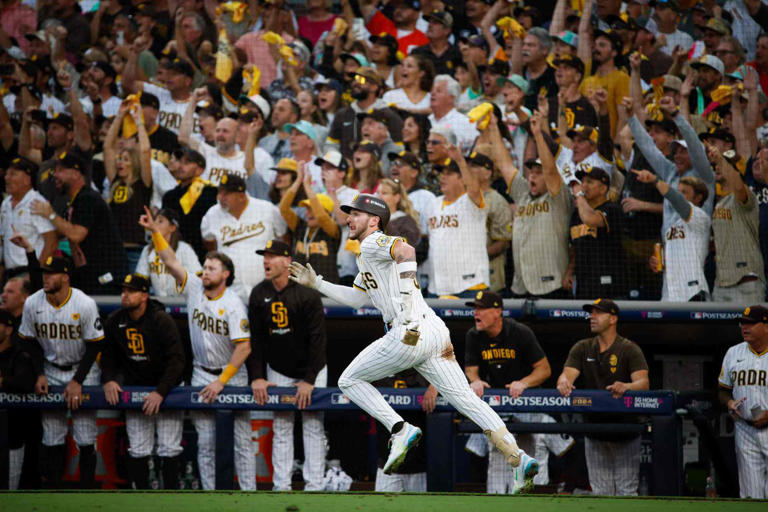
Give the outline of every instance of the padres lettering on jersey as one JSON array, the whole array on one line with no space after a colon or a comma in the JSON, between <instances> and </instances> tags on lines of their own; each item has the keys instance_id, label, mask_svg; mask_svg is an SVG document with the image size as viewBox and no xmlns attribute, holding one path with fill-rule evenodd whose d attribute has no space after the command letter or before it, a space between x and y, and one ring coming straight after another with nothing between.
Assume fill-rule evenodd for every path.
<instances>
[{"instance_id":1,"label":"padres lettering on jersey","mask_svg":"<svg viewBox=\"0 0 768 512\"><path fill-rule=\"evenodd\" d=\"M237 226L225 225L220 228L220 237L222 246L229 246L250 238L263 234L266 228L261 220L257 224L241 224Z\"/></svg>"},{"instance_id":2,"label":"padres lettering on jersey","mask_svg":"<svg viewBox=\"0 0 768 512\"><path fill-rule=\"evenodd\" d=\"M570 231L571 239L575 240L583 237L590 236L596 239L598 232L596 227L591 227L586 224L579 224L581 225L572 226Z\"/></svg>"},{"instance_id":3,"label":"padres lettering on jersey","mask_svg":"<svg viewBox=\"0 0 768 512\"><path fill-rule=\"evenodd\" d=\"M306 244L302 241L297 241L296 248L296 253L307 254L311 255L314 254L328 256L329 250L327 242L325 241L310 242Z\"/></svg>"},{"instance_id":4,"label":"padres lettering on jersey","mask_svg":"<svg viewBox=\"0 0 768 512\"><path fill-rule=\"evenodd\" d=\"M223 319L210 316L205 312L195 308L193 312L192 317L198 328L211 333L223 336L229 336L229 329L227 321ZM220 309L218 314L223 315L224 314L224 310Z\"/></svg>"},{"instance_id":5,"label":"padres lettering on jersey","mask_svg":"<svg viewBox=\"0 0 768 512\"><path fill-rule=\"evenodd\" d=\"M738 409L744 419L749 420L753 419L752 410L768 410L768 350L758 355L746 341L729 348L723 360L719 379L719 385L728 389L732 389L733 398L737 401L744 400Z\"/></svg>"}]
</instances>

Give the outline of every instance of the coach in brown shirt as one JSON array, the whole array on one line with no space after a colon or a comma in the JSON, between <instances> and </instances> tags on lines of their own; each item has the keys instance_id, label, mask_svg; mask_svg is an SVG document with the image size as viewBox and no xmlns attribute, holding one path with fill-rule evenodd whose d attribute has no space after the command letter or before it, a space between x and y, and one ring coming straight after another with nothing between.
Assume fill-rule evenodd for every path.
<instances>
[{"instance_id":1,"label":"coach in brown shirt","mask_svg":"<svg viewBox=\"0 0 768 512\"><path fill-rule=\"evenodd\" d=\"M639 345L617 334L619 308L611 299L602 298L582 307L589 312L590 330L596 336L578 341L570 351L562 373L557 382L558 391L564 396L570 396L577 378L582 375L581 385L585 389L605 389L611 392L614 398L619 398L627 391L647 390L649 385L647 364ZM585 452L590 484L595 495L637 495L638 490L641 441L639 436L634 434L591 434L585 438ZM626 416L618 418L602 415L598 418L589 418L589 422L626 422Z\"/></svg>"}]
</instances>

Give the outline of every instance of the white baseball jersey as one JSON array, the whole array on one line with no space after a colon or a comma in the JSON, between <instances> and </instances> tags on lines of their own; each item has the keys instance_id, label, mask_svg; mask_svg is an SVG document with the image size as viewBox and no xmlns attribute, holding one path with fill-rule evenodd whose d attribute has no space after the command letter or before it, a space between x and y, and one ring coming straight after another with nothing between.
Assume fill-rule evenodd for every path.
<instances>
[{"instance_id":1,"label":"white baseball jersey","mask_svg":"<svg viewBox=\"0 0 768 512\"><path fill-rule=\"evenodd\" d=\"M0 206L0 242L2 246L3 264L8 269L27 265L27 259L25 250L9 241L15 231L24 235L35 250L36 255L39 256L44 246L43 233L55 231L55 227L47 218L31 214L30 205L35 200L45 201L42 195L31 188L16 206L12 206L12 198L9 196L5 198Z\"/></svg>"},{"instance_id":2,"label":"white baseball jersey","mask_svg":"<svg viewBox=\"0 0 768 512\"><path fill-rule=\"evenodd\" d=\"M158 98L160 107L157 122L161 126L166 128L178 135L182 119L186 111L189 101L183 102L178 102L173 99L169 90L163 87L147 82L142 82L143 92L151 93ZM194 118L193 133L198 135L200 132L198 113L193 113Z\"/></svg>"},{"instance_id":3,"label":"white baseball jersey","mask_svg":"<svg viewBox=\"0 0 768 512\"><path fill-rule=\"evenodd\" d=\"M445 128L451 130L456 136L457 140L457 144L463 151L468 152L472 147L475 140L479 135L477 128L472 124L467 116L459 112L454 108L439 120L436 119L434 114L430 114L428 118L431 124L431 129L440 128Z\"/></svg>"},{"instance_id":4,"label":"white baseball jersey","mask_svg":"<svg viewBox=\"0 0 768 512\"><path fill-rule=\"evenodd\" d=\"M152 159L151 162L152 188L152 195L150 201L150 206L160 209L162 206L162 198L165 193L176 187L178 183L165 165L159 161Z\"/></svg>"},{"instance_id":5,"label":"white baseball jersey","mask_svg":"<svg viewBox=\"0 0 768 512\"><path fill-rule=\"evenodd\" d=\"M183 283L178 288L179 293L185 294L187 304L190 335L194 365L217 370L226 367L234 350L234 343L250 342L250 331L246 308L242 301L228 288L218 297L211 299L205 296L202 280L194 274L187 271Z\"/></svg>"},{"instance_id":6,"label":"white baseball jersey","mask_svg":"<svg viewBox=\"0 0 768 512\"><path fill-rule=\"evenodd\" d=\"M201 232L203 240L216 240L217 249L231 258L235 268L235 278L233 286L243 287L248 295L253 287L264 279L263 258L254 251L263 249L269 240L280 237L285 234L287 227L277 207L268 201L248 197L248 205L237 219L218 204L211 207L202 219Z\"/></svg>"},{"instance_id":7,"label":"white baseball jersey","mask_svg":"<svg viewBox=\"0 0 768 512\"><path fill-rule=\"evenodd\" d=\"M453 202L446 202L443 195L433 201L429 216L428 234L429 238L429 257L432 266L429 278L430 292L440 295L457 294L474 287L488 287L490 283L489 273L490 269L486 245L486 224L487 212L484 204L479 208L465 193Z\"/></svg>"},{"instance_id":8,"label":"white baseball jersey","mask_svg":"<svg viewBox=\"0 0 768 512\"><path fill-rule=\"evenodd\" d=\"M44 290L40 290L29 296L24 305L22 318L19 330L20 336L26 339L36 339L40 343L46 360L61 365L73 365L79 363L86 351L85 342L99 341L105 337L95 301L77 288L70 288L70 293L62 305L58 307L54 306L49 302Z\"/></svg>"},{"instance_id":9,"label":"white baseball jersey","mask_svg":"<svg viewBox=\"0 0 768 512\"><path fill-rule=\"evenodd\" d=\"M357 275L358 270L356 259L356 254L352 251L347 250L346 246L349 235L349 227L345 224L341 226L341 234L338 253L337 254L337 266L340 277ZM343 185L335 192L340 205L350 204L359 191Z\"/></svg>"},{"instance_id":10,"label":"white baseball jersey","mask_svg":"<svg viewBox=\"0 0 768 512\"><path fill-rule=\"evenodd\" d=\"M663 301L685 302L701 291L709 293L708 285L704 273L704 266L709 248L709 238L711 223L710 216L702 209L691 204L691 214L689 219L683 219L675 211L672 223L665 233L664 238L664 268L662 298Z\"/></svg>"},{"instance_id":11,"label":"white baseball jersey","mask_svg":"<svg viewBox=\"0 0 768 512\"><path fill-rule=\"evenodd\" d=\"M214 186L218 187L224 175L238 175L245 180L248 178L244 165L245 159L245 154L238 150L232 157L227 157L220 155L216 148L204 142L200 142L198 146L198 151L206 158L206 167L201 176L202 179L208 181Z\"/></svg>"},{"instance_id":12,"label":"white baseball jersey","mask_svg":"<svg viewBox=\"0 0 768 512\"><path fill-rule=\"evenodd\" d=\"M136 267L135 272L144 276L150 279L153 290L153 295L160 297L179 297L175 279L171 276L161 258L157 255L153 244L148 244L142 250ZM197 256L191 246L180 240L175 251L177 258L185 269L190 273L197 274L202 268Z\"/></svg>"},{"instance_id":13,"label":"white baseball jersey","mask_svg":"<svg viewBox=\"0 0 768 512\"><path fill-rule=\"evenodd\" d=\"M732 390L734 400L746 399L739 407L739 412L745 420L754 420L752 410L755 409L768 410L768 351L758 355L746 341L745 341L729 348L724 358L719 377L719 385Z\"/></svg>"},{"instance_id":14,"label":"white baseball jersey","mask_svg":"<svg viewBox=\"0 0 768 512\"><path fill-rule=\"evenodd\" d=\"M428 233L430 210L434 201L436 196L431 192L424 188L418 188L409 192L408 197L414 208L419 213L419 228L422 235Z\"/></svg>"},{"instance_id":15,"label":"white baseball jersey","mask_svg":"<svg viewBox=\"0 0 768 512\"><path fill-rule=\"evenodd\" d=\"M578 170L586 170L592 167L598 167L604 169L611 178L612 186L615 167L613 162L606 160L596 151L589 155L580 162L577 163L573 161L573 151L566 147L560 145L555 160L556 166L566 185L573 181L578 181L575 175Z\"/></svg>"},{"instance_id":16,"label":"white baseball jersey","mask_svg":"<svg viewBox=\"0 0 768 512\"><path fill-rule=\"evenodd\" d=\"M267 185L271 185L274 181L278 171L271 169L275 164L271 155L266 151L264 149L257 146L253 152L254 168L254 172L258 172Z\"/></svg>"}]
</instances>

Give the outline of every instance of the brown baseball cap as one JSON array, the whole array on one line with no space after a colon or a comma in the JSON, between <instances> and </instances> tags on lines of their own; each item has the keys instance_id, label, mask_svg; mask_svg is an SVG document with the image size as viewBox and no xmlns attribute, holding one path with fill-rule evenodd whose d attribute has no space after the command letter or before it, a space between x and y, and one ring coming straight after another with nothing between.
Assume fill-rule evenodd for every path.
<instances>
[{"instance_id":1,"label":"brown baseball cap","mask_svg":"<svg viewBox=\"0 0 768 512\"><path fill-rule=\"evenodd\" d=\"M478 308L496 308L500 309L503 308L503 301L500 295L491 291L481 290L483 291L478 291L473 301L464 303L466 306Z\"/></svg>"},{"instance_id":2,"label":"brown baseball cap","mask_svg":"<svg viewBox=\"0 0 768 512\"><path fill-rule=\"evenodd\" d=\"M768 323L768 309L763 306L758 304L746 308L741 316L738 320L742 323Z\"/></svg>"},{"instance_id":3,"label":"brown baseball cap","mask_svg":"<svg viewBox=\"0 0 768 512\"><path fill-rule=\"evenodd\" d=\"M584 311L590 312L595 309L614 315L618 316L620 309L613 300L606 298L598 298L593 302L582 306Z\"/></svg>"},{"instance_id":4,"label":"brown baseball cap","mask_svg":"<svg viewBox=\"0 0 768 512\"><path fill-rule=\"evenodd\" d=\"M264 249L254 251L259 255L270 254L281 256L291 256L291 249L289 245L281 240L275 239L268 241Z\"/></svg>"}]
</instances>

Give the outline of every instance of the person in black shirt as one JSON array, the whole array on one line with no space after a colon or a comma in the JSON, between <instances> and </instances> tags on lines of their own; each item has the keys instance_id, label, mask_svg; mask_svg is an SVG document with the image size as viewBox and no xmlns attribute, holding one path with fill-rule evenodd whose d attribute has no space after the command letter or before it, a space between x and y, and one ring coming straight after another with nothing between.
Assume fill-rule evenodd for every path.
<instances>
[{"instance_id":1,"label":"person in black shirt","mask_svg":"<svg viewBox=\"0 0 768 512\"><path fill-rule=\"evenodd\" d=\"M528 81L529 85L525 100L525 106L532 111L537 108L539 96L557 97L558 88L555 78L555 69L549 65L547 58L553 44L547 31L540 27L535 27L527 32L522 47L522 61L524 65L523 77Z\"/></svg>"},{"instance_id":2,"label":"person in black shirt","mask_svg":"<svg viewBox=\"0 0 768 512\"><path fill-rule=\"evenodd\" d=\"M184 368L184 353L179 332L174 321L161 303L149 298L150 283L147 278L139 274L128 274L122 283L121 308L110 315L105 324L105 345L101 356L102 380L105 396L108 402L113 405L119 402L119 393L123 391L122 386L157 386L146 396L141 410L126 410L126 428L130 445L129 475L136 489L149 489L149 458L152 454L155 433L157 429L158 447L157 452L163 461L162 468L163 481L166 489L178 489L179 473L178 455L182 452L181 442L183 421L183 410L159 410L164 398L170 390L181 382Z\"/></svg>"},{"instance_id":3,"label":"person in black shirt","mask_svg":"<svg viewBox=\"0 0 768 512\"><path fill-rule=\"evenodd\" d=\"M300 411L311 404L312 389L327 386L326 345L326 334L323 304L319 293L289 280L289 267L291 260L291 247L280 240L270 240L264 250L255 251L262 256L266 279L253 288L249 299L248 312L252 335L252 349L247 363L255 400L261 406L267 401L267 386L297 386L296 405ZM304 490L317 491L324 489L325 455L324 413L303 411L302 418L305 460L303 473L306 484ZM273 437L274 490L290 490L294 455L293 444L294 412L274 411Z\"/></svg>"},{"instance_id":4,"label":"person in black shirt","mask_svg":"<svg viewBox=\"0 0 768 512\"><path fill-rule=\"evenodd\" d=\"M610 177L604 169L597 167L592 167L585 170L578 170L574 176L582 182L573 186L576 208L571 217L570 230L571 240L575 254L576 298L592 298L609 295L617 297L623 296L626 290L625 259L621 241L622 225L622 213L620 204L608 200L607 194L610 184Z\"/></svg>"},{"instance_id":5,"label":"person in black shirt","mask_svg":"<svg viewBox=\"0 0 768 512\"><path fill-rule=\"evenodd\" d=\"M495 292L479 291L474 300L465 304L474 308L474 326L466 333L465 360L465 372L472 388L478 396L482 396L485 388L507 388L511 396L517 398L527 389L540 386L551 374L550 364L535 335L529 327L514 320L503 318L503 304L501 296ZM489 454L487 488L488 493L507 493L516 491L514 473L498 450L491 448ZM528 443L532 450L545 447L557 455L563 455L575 442L569 436L534 434L530 435L518 435L518 443ZM543 485L548 483L547 449L538 449L535 454L540 463L540 470L533 482ZM553 418L541 413L520 413L512 415L516 420L526 422L553 422ZM486 440L477 434L483 444Z\"/></svg>"},{"instance_id":6,"label":"person in black shirt","mask_svg":"<svg viewBox=\"0 0 768 512\"><path fill-rule=\"evenodd\" d=\"M443 74L448 74L453 75L456 65L463 60L461 53L456 46L451 44L449 40L452 31L453 23L453 17L449 12L434 10L432 13L422 16L429 24L426 34L430 41L429 44L417 47L410 52L414 55L420 55L426 58L432 62L434 66L436 75Z\"/></svg>"},{"instance_id":7,"label":"person in black shirt","mask_svg":"<svg viewBox=\"0 0 768 512\"><path fill-rule=\"evenodd\" d=\"M183 239L192 246L199 258L203 260L207 252L203 242L200 228L202 219L209 208L217 203L217 189L202 179L200 177L206 166L205 158L197 151L185 148L174 155L180 162L173 175L179 182L178 186L163 195L162 208L174 210L179 215L179 227Z\"/></svg>"},{"instance_id":8,"label":"person in black shirt","mask_svg":"<svg viewBox=\"0 0 768 512\"><path fill-rule=\"evenodd\" d=\"M122 242L108 206L98 193L86 185L85 164L77 155L64 152L57 156L55 176L56 182L69 197L69 206L66 220L56 213L49 202L36 201L32 203L31 208L33 214L49 218L58 232L69 240L74 266L72 285L89 295L110 294L116 293L117 289L115 285L124 275L125 260Z\"/></svg>"},{"instance_id":9,"label":"person in black shirt","mask_svg":"<svg viewBox=\"0 0 768 512\"><path fill-rule=\"evenodd\" d=\"M0 391L15 393L33 393L36 380L36 373L29 353L21 349L13 339L15 319L11 313L0 309ZM24 459L26 431L29 424L28 419L29 415L27 411L16 409L10 409L8 416L8 432L9 464L10 462L8 489L13 490L18 489Z\"/></svg>"},{"instance_id":10,"label":"person in black shirt","mask_svg":"<svg viewBox=\"0 0 768 512\"><path fill-rule=\"evenodd\" d=\"M155 95L146 92L142 92L140 100L144 121L150 144L151 150L151 158L161 163L167 167L170 161L170 156L179 146L177 135L170 130L162 126L157 123L157 118L159 114L159 100Z\"/></svg>"},{"instance_id":11,"label":"person in black shirt","mask_svg":"<svg viewBox=\"0 0 768 512\"><path fill-rule=\"evenodd\" d=\"M564 119L566 131L578 126L598 126L598 117L593 106L579 91L579 85L584 77L585 65L578 57L567 54L563 55L552 63L556 66L555 77L559 90L558 95L549 97L549 111L548 120L552 132L557 132L560 119Z\"/></svg>"}]
</instances>

